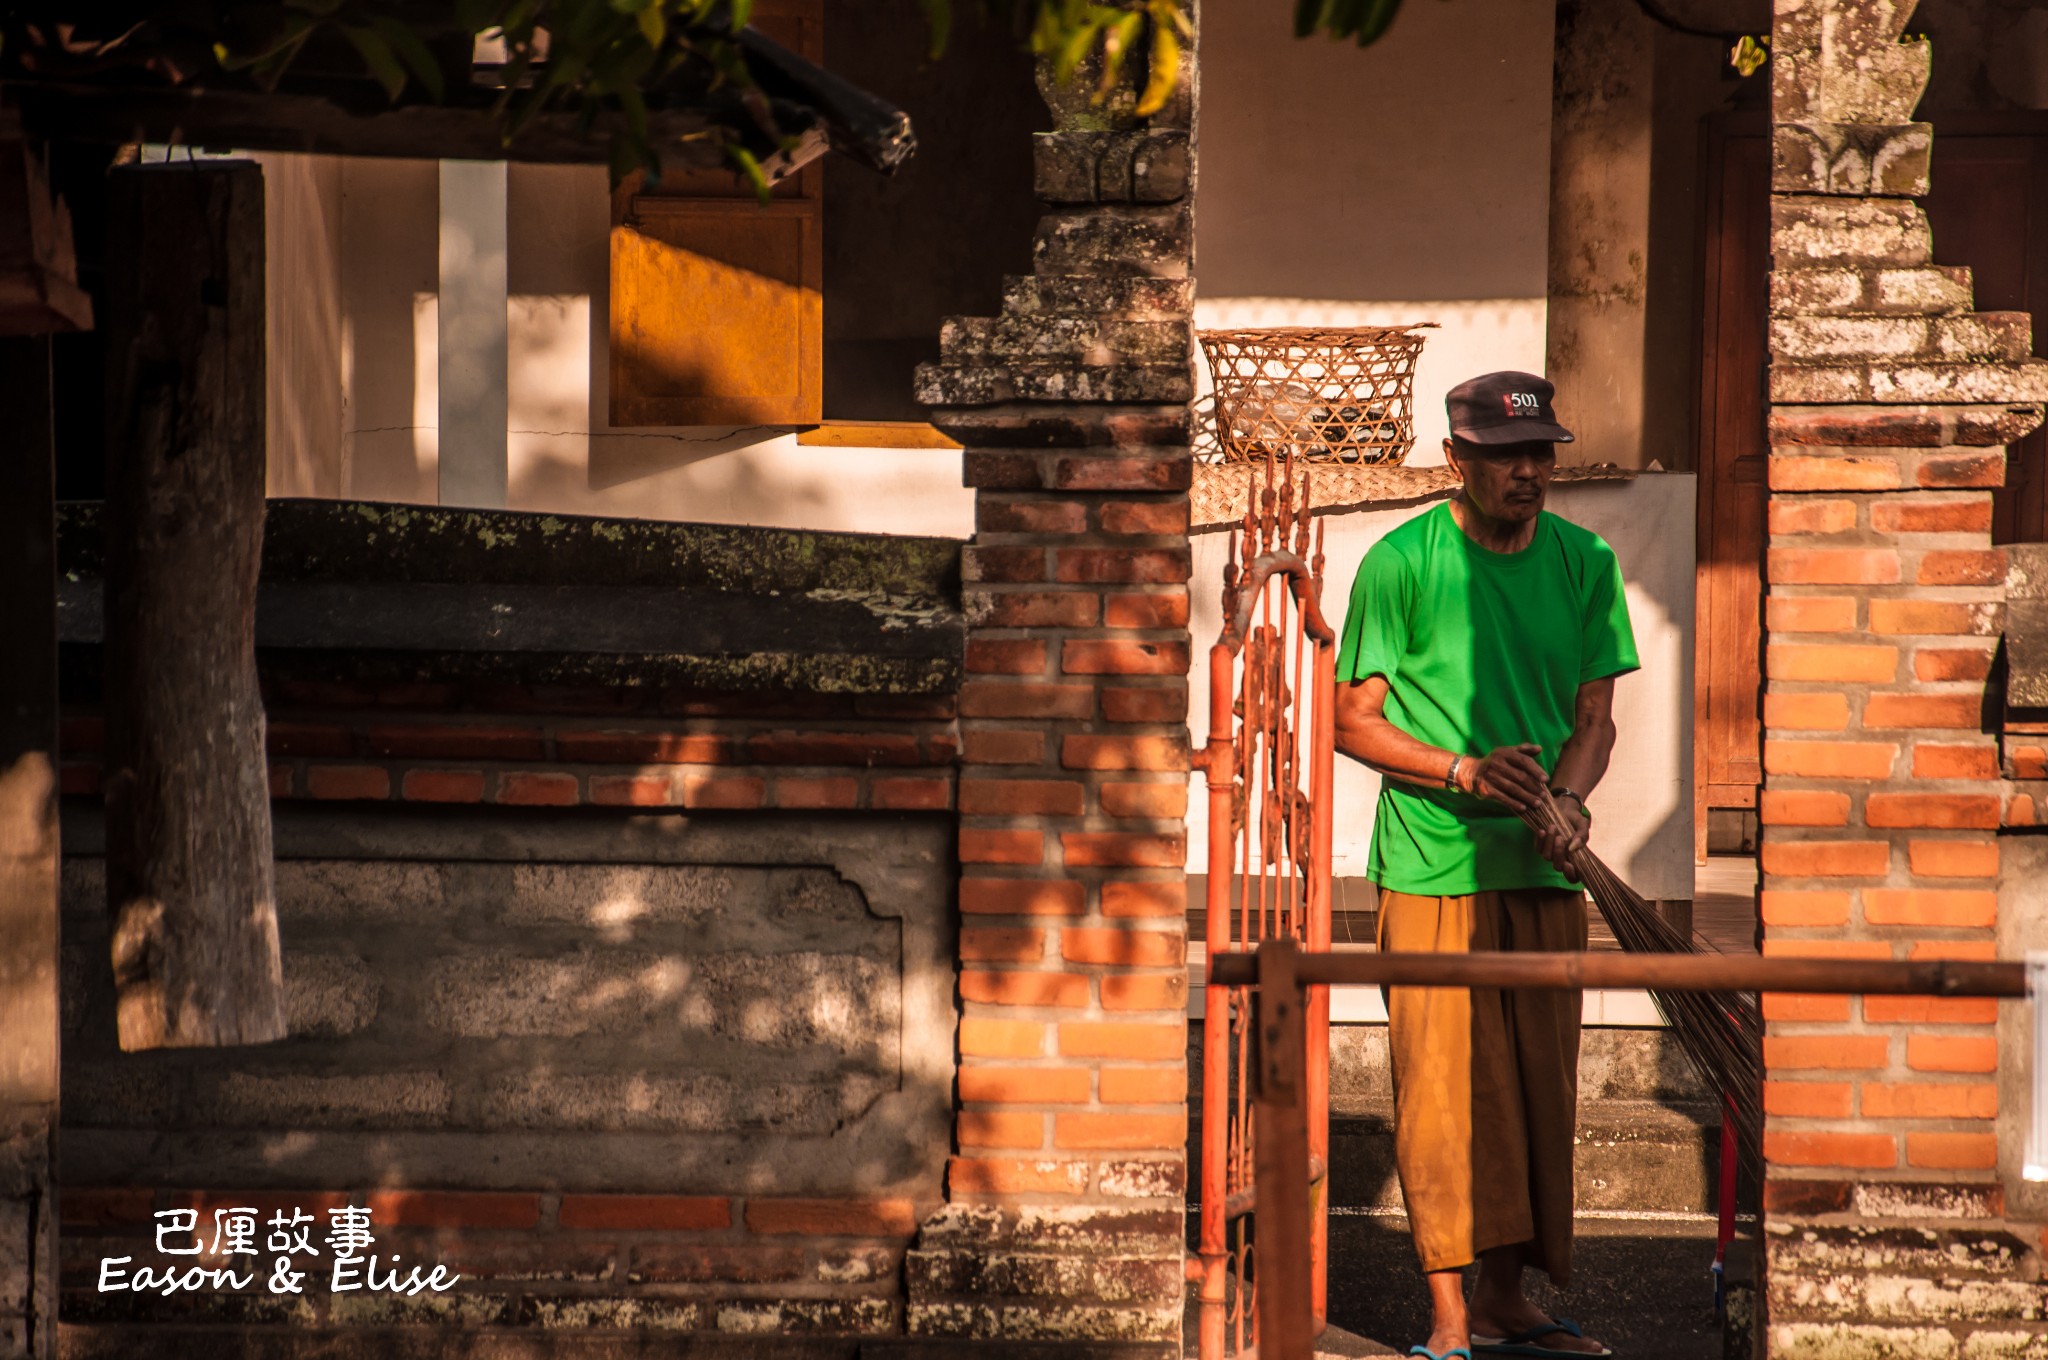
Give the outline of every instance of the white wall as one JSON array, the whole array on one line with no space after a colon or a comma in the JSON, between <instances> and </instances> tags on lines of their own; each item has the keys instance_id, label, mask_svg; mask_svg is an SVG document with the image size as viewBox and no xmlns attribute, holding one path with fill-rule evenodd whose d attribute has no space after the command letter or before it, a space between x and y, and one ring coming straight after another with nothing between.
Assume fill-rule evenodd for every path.
<instances>
[{"instance_id":1,"label":"white wall","mask_svg":"<svg viewBox=\"0 0 2048 1360\"><path fill-rule=\"evenodd\" d=\"M517 166L511 168L509 195L509 509L834 530L965 536L972 534L972 494L961 483L958 451L811 447L782 429L612 428L607 420L609 195L602 167ZM273 156L265 159L272 257L273 355L273 440L270 494L334 496L426 503L436 499L438 448L437 316L438 175L436 162Z\"/></svg>"},{"instance_id":2,"label":"white wall","mask_svg":"<svg viewBox=\"0 0 2048 1360\"><path fill-rule=\"evenodd\" d=\"M1602 535L1614 548L1620 561L1643 669L1617 681L1616 711L1619 741L1608 776L1589 798L1594 818L1593 848L1645 898L1693 897L1692 781L1693 563L1695 479L1687 474L1646 474L1634 480L1554 485L1548 508ZM1208 649L1221 633L1220 583L1228 537L1217 531L1195 538L1191 628L1194 644L1190 724L1197 747L1207 740ZM1412 506L1323 516L1326 554L1324 604L1331 626L1340 627L1354 577L1367 550L1391 529L1429 507ZM1340 877L1365 875L1379 778L1361 765L1340 756L1336 776L1334 873ZM1188 865L1198 872L1207 861L1206 798L1199 776L1192 782Z\"/></svg>"},{"instance_id":3,"label":"white wall","mask_svg":"<svg viewBox=\"0 0 2048 1360\"><path fill-rule=\"evenodd\" d=\"M1352 326L1434 321L1416 376L1416 464L1438 463L1445 430L1441 394L1467 376L1508 367L1541 372L1545 353L1552 6L1521 0L1415 1L1405 5L1387 35L1373 46L1292 37L1289 9L1266 0L1204 0L1196 221L1197 324L1206 328L1294 325Z\"/></svg>"}]
</instances>

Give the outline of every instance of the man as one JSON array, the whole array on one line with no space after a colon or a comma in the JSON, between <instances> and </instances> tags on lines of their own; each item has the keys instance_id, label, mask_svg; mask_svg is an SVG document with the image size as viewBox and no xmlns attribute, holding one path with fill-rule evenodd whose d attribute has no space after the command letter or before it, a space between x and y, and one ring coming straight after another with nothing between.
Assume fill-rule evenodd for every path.
<instances>
[{"instance_id":1,"label":"man","mask_svg":"<svg viewBox=\"0 0 2048 1360\"><path fill-rule=\"evenodd\" d=\"M1584 799L1605 772L1615 739L1611 708L1615 678L1639 666L1616 558L1604 540L1543 510L1556 465L1554 444L1575 438L1554 419L1551 383L1528 373L1495 372L1451 390L1446 460L1463 481L1456 496L1399 526L1370 550L1356 578L1339 650L1337 747L1383 774L1369 865L1380 890L1380 949L1582 951L1586 942L1585 904L1569 868L1591 825ZM1524 1266L1543 1268L1560 1287L1569 1280L1580 992L1396 987L1388 992L1399 1176L1435 1315L1430 1341L1413 1354L1610 1355L1570 1322L1549 1318L1523 1294ZM1532 833L1516 813L1548 789L1575 828L1570 836ZM1480 1275L1469 1305L1462 1294L1462 1268L1477 1260Z\"/></svg>"}]
</instances>

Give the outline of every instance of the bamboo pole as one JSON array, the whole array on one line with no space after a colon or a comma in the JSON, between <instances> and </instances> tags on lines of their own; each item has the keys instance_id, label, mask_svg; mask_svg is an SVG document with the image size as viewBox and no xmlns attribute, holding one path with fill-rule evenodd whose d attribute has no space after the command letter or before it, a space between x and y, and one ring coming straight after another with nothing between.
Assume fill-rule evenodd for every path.
<instances>
[{"instance_id":1,"label":"bamboo pole","mask_svg":"<svg viewBox=\"0 0 2048 1360\"><path fill-rule=\"evenodd\" d=\"M1711 954L1536 953L1503 951L1460 953L1388 952L1303 953L1295 968L1300 983L1347 986L1449 986L1577 990L1588 989L2026 997L2025 965L2017 962L1850 960ZM1252 986L1258 982L1256 955L1247 951L1210 955L1208 983L1220 986Z\"/></svg>"}]
</instances>

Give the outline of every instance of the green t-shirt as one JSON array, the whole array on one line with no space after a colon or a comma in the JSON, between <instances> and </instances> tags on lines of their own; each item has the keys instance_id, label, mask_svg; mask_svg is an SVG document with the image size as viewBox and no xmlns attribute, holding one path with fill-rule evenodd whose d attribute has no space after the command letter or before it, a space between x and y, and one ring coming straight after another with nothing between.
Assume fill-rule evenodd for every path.
<instances>
[{"instance_id":1,"label":"green t-shirt","mask_svg":"<svg viewBox=\"0 0 2048 1360\"><path fill-rule=\"evenodd\" d=\"M1402 524L1371 548L1355 578L1336 669L1339 684L1382 674L1390 686L1383 713L1397 728L1421 741L1471 757L1523 741L1540 745L1542 766L1551 770L1573 728L1576 692L1586 682L1639 668L1616 555L1598 535L1545 511L1529 548L1508 555L1485 549L1463 533L1446 502ZM1445 897L1500 889L1572 886L1538 851L1533 836L1515 813L1497 802L1386 776L1381 783L1368 875L1386 889Z\"/></svg>"}]
</instances>

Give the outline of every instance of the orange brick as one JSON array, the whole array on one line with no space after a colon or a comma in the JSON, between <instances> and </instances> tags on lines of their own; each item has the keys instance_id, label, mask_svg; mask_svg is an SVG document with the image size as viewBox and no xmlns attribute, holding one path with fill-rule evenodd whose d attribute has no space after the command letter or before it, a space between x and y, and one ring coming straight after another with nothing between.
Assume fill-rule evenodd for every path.
<instances>
[{"instance_id":1,"label":"orange brick","mask_svg":"<svg viewBox=\"0 0 2048 1360\"><path fill-rule=\"evenodd\" d=\"M991 729L969 729L961 734L962 757L967 764L1010 765L1043 763L1046 739L1041 732Z\"/></svg>"},{"instance_id":2,"label":"orange brick","mask_svg":"<svg viewBox=\"0 0 2048 1360\"><path fill-rule=\"evenodd\" d=\"M1121 818L1145 818L1179 820L1185 818L1188 805L1188 791L1185 782L1166 783L1111 783L1102 785L1098 795L1102 810L1109 815Z\"/></svg>"},{"instance_id":3,"label":"orange brick","mask_svg":"<svg viewBox=\"0 0 2048 1360\"><path fill-rule=\"evenodd\" d=\"M1971 1073L1989 1073L1997 1070L1997 1041L1990 1037L1913 1034L1907 1036L1907 1066L1913 1070Z\"/></svg>"},{"instance_id":4,"label":"orange brick","mask_svg":"<svg viewBox=\"0 0 2048 1360\"><path fill-rule=\"evenodd\" d=\"M1924 682L1982 681L1988 677L1994 657L1994 647L1987 645L1941 648L1921 647L1914 651L1914 678Z\"/></svg>"},{"instance_id":5,"label":"orange brick","mask_svg":"<svg viewBox=\"0 0 2048 1360\"><path fill-rule=\"evenodd\" d=\"M1070 1022L1059 1025L1059 1051L1063 1056L1106 1058L1130 1060L1165 1060L1185 1055L1187 1036L1185 1021L1169 1023L1115 1022Z\"/></svg>"},{"instance_id":6,"label":"orange brick","mask_svg":"<svg viewBox=\"0 0 2048 1360\"><path fill-rule=\"evenodd\" d=\"M1952 878L1995 878L1999 873L2000 849L1996 841L1913 840L1908 845L1909 868L1916 877Z\"/></svg>"},{"instance_id":7,"label":"orange brick","mask_svg":"<svg viewBox=\"0 0 2048 1360\"><path fill-rule=\"evenodd\" d=\"M588 780L588 794L591 802L600 805L627 806L666 806L669 800L670 782L667 776L592 776Z\"/></svg>"},{"instance_id":8,"label":"orange brick","mask_svg":"<svg viewBox=\"0 0 2048 1360\"><path fill-rule=\"evenodd\" d=\"M372 766L333 766L309 765L306 772L306 789L309 796L321 799L387 799L390 794L390 775L388 769Z\"/></svg>"},{"instance_id":9,"label":"orange brick","mask_svg":"<svg viewBox=\"0 0 2048 1360\"><path fill-rule=\"evenodd\" d=\"M1033 916L1077 916L1085 910L1085 886L1075 881L1031 878L968 878L961 881L959 889L960 909L965 914L987 914Z\"/></svg>"},{"instance_id":10,"label":"orange brick","mask_svg":"<svg viewBox=\"0 0 2048 1360\"><path fill-rule=\"evenodd\" d=\"M1847 698L1840 693L1766 693L1763 704L1763 719L1766 727L1775 731L1814 730L1838 731L1848 727L1850 716Z\"/></svg>"},{"instance_id":11,"label":"orange brick","mask_svg":"<svg viewBox=\"0 0 2048 1360\"><path fill-rule=\"evenodd\" d=\"M1181 1104L1187 1102L1189 1086L1189 1074L1176 1069L1110 1067L1101 1070L1098 1077L1099 1096L1103 1104Z\"/></svg>"},{"instance_id":12,"label":"orange brick","mask_svg":"<svg viewBox=\"0 0 2048 1360\"><path fill-rule=\"evenodd\" d=\"M1897 551L1889 549L1818 549L1773 547L1767 551L1767 579L1771 584L1812 585L1850 584L1865 585L1897 584L1902 578L1900 557Z\"/></svg>"},{"instance_id":13,"label":"orange brick","mask_svg":"<svg viewBox=\"0 0 2048 1360\"><path fill-rule=\"evenodd\" d=\"M1956 959L1978 961L1994 961L1998 956L1996 943L1985 940L1920 940L1912 942L1908 956L1913 959Z\"/></svg>"},{"instance_id":14,"label":"orange brick","mask_svg":"<svg viewBox=\"0 0 2048 1360\"><path fill-rule=\"evenodd\" d=\"M1827 633L1851 631L1857 627L1857 601L1854 597L1832 596L1802 597L1798 596L1772 595L1766 599L1766 626L1772 633Z\"/></svg>"},{"instance_id":15,"label":"orange brick","mask_svg":"<svg viewBox=\"0 0 2048 1360\"><path fill-rule=\"evenodd\" d=\"M949 780L935 777L922 779L906 778L890 778L876 779L871 786L870 805L879 810L944 810L952 806L954 788Z\"/></svg>"},{"instance_id":16,"label":"orange brick","mask_svg":"<svg viewBox=\"0 0 2048 1360\"><path fill-rule=\"evenodd\" d=\"M1870 603L1870 632L1881 634L1950 635L1984 634L1993 631L1994 617L1989 607L1958 602L1903 598L1899 599L1873 599Z\"/></svg>"},{"instance_id":17,"label":"orange brick","mask_svg":"<svg viewBox=\"0 0 2048 1360\"><path fill-rule=\"evenodd\" d=\"M1958 997L1950 998L1895 996L1866 996L1862 1002L1864 1018L1868 1023L1984 1025L1995 1024L1998 1018L1998 1002L1996 998L1980 997Z\"/></svg>"},{"instance_id":18,"label":"orange brick","mask_svg":"<svg viewBox=\"0 0 2048 1360\"><path fill-rule=\"evenodd\" d=\"M964 670L974 674L1042 675L1046 671L1047 649L1044 640L974 637L967 642L964 658Z\"/></svg>"},{"instance_id":19,"label":"orange brick","mask_svg":"<svg viewBox=\"0 0 2048 1360\"><path fill-rule=\"evenodd\" d=\"M962 1000L1008 1006L1086 1007L1090 996L1090 978L1085 975L1029 970L963 971L960 975L959 987Z\"/></svg>"},{"instance_id":20,"label":"orange brick","mask_svg":"<svg viewBox=\"0 0 2048 1360\"><path fill-rule=\"evenodd\" d=\"M1848 921L1851 902L1848 892L1765 890L1759 894L1759 910L1764 924L1782 927L1812 927L1845 925Z\"/></svg>"},{"instance_id":21,"label":"orange brick","mask_svg":"<svg viewBox=\"0 0 2048 1360\"><path fill-rule=\"evenodd\" d=\"M948 1162L948 1188L954 1194L1081 1194L1087 1190L1090 1169L1086 1162L1019 1159L955 1157Z\"/></svg>"},{"instance_id":22,"label":"orange brick","mask_svg":"<svg viewBox=\"0 0 2048 1360\"><path fill-rule=\"evenodd\" d=\"M960 1021L959 1046L962 1055L973 1057L1037 1057L1043 1055L1049 1026L1038 1022L1003 1020L968 1015Z\"/></svg>"},{"instance_id":23,"label":"orange brick","mask_svg":"<svg viewBox=\"0 0 2048 1360\"><path fill-rule=\"evenodd\" d=\"M1763 993L1760 998L1761 1012L1765 1019L1804 1022L1847 1022L1851 1017L1850 998L1838 995Z\"/></svg>"},{"instance_id":24,"label":"orange brick","mask_svg":"<svg viewBox=\"0 0 2048 1360\"><path fill-rule=\"evenodd\" d=\"M1889 1063L1890 1040L1884 1035L1767 1035L1763 1041L1766 1067L1773 1072L1803 1070L1836 1070L1881 1069Z\"/></svg>"},{"instance_id":25,"label":"orange brick","mask_svg":"<svg viewBox=\"0 0 2048 1360\"><path fill-rule=\"evenodd\" d=\"M1173 974L1153 975L1114 975L1102 977L1099 984L1103 1009L1122 1011L1145 1010L1185 1010L1187 998L1187 976L1184 970Z\"/></svg>"},{"instance_id":26,"label":"orange brick","mask_svg":"<svg viewBox=\"0 0 2048 1360\"><path fill-rule=\"evenodd\" d=\"M1797 1131L1770 1129L1764 1133L1764 1156L1768 1163L1784 1166L1823 1166L1873 1169L1893 1167L1897 1161L1897 1144L1891 1135Z\"/></svg>"},{"instance_id":27,"label":"orange brick","mask_svg":"<svg viewBox=\"0 0 2048 1360\"><path fill-rule=\"evenodd\" d=\"M1767 739L1764 743L1764 766L1767 774L1822 779L1885 779L1890 777L1899 749L1895 743L1838 741L1800 741Z\"/></svg>"},{"instance_id":28,"label":"orange brick","mask_svg":"<svg viewBox=\"0 0 2048 1360\"><path fill-rule=\"evenodd\" d=\"M1880 693L1869 695L1864 709L1863 724L1866 729L1898 728L1978 729L1982 723L1983 697L1971 695L1938 695L1903 693Z\"/></svg>"},{"instance_id":29,"label":"orange brick","mask_svg":"<svg viewBox=\"0 0 2048 1360\"><path fill-rule=\"evenodd\" d=\"M369 1191L364 1201L378 1223L391 1226L530 1229L536 1226L540 1213L539 1195L525 1193L416 1190L401 1189Z\"/></svg>"},{"instance_id":30,"label":"orange brick","mask_svg":"<svg viewBox=\"0 0 2048 1360\"><path fill-rule=\"evenodd\" d=\"M2048 779L2048 749L2040 745L2024 744L2012 744L2008 746L2007 758L2011 768L2011 777L2018 780L2033 780Z\"/></svg>"},{"instance_id":31,"label":"orange brick","mask_svg":"<svg viewBox=\"0 0 2048 1360\"><path fill-rule=\"evenodd\" d=\"M962 1067L958 1074L958 1099L967 1103L1012 1104L1085 1103L1090 1099L1090 1074L1086 1068L1029 1068L975 1066Z\"/></svg>"},{"instance_id":32,"label":"orange brick","mask_svg":"<svg viewBox=\"0 0 2048 1360\"><path fill-rule=\"evenodd\" d=\"M1018 962L1035 962L1044 957L1046 932L1040 929L1011 929L980 927L965 927L959 932L958 957L963 960Z\"/></svg>"},{"instance_id":33,"label":"orange brick","mask_svg":"<svg viewBox=\"0 0 2048 1360\"><path fill-rule=\"evenodd\" d=\"M1185 675L1189 668L1189 651L1187 643L1174 641L1095 639L1069 639L1062 645L1061 670L1068 675Z\"/></svg>"},{"instance_id":34,"label":"orange brick","mask_svg":"<svg viewBox=\"0 0 2048 1360\"><path fill-rule=\"evenodd\" d=\"M1044 857L1043 838L1039 832L1024 830L996 830L962 827L958 836L959 858L964 863L1025 864L1038 865Z\"/></svg>"},{"instance_id":35,"label":"orange brick","mask_svg":"<svg viewBox=\"0 0 2048 1360\"><path fill-rule=\"evenodd\" d=\"M1185 832L1169 833L1067 832L1060 835L1064 866L1070 867L1114 867L1165 868L1183 866L1186 858Z\"/></svg>"},{"instance_id":36,"label":"orange brick","mask_svg":"<svg viewBox=\"0 0 2048 1360\"><path fill-rule=\"evenodd\" d=\"M777 807L788 809L848 809L859 805L859 782L855 777L829 777L785 777L775 780L775 798Z\"/></svg>"},{"instance_id":37,"label":"orange brick","mask_svg":"<svg viewBox=\"0 0 2048 1360\"><path fill-rule=\"evenodd\" d=\"M1117 918L1184 915L1186 910L1186 887L1184 881L1154 882L1119 880L1102 884L1101 907L1103 916Z\"/></svg>"},{"instance_id":38,"label":"orange brick","mask_svg":"<svg viewBox=\"0 0 2048 1360\"><path fill-rule=\"evenodd\" d=\"M1904 485L1898 458L1878 455L1794 455L1773 453L1769 460L1768 483L1775 492L1886 490Z\"/></svg>"},{"instance_id":39,"label":"orange brick","mask_svg":"<svg viewBox=\"0 0 2048 1360\"><path fill-rule=\"evenodd\" d=\"M1886 941L1825 939L1765 939L1761 953L1767 957L1841 958L1885 959L1893 957L1893 947Z\"/></svg>"},{"instance_id":40,"label":"orange brick","mask_svg":"<svg viewBox=\"0 0 2048 1360\"><path fill-rule=\"evenodd\" d=\"M1850 1083L1801 1082L1766 1080L1763 1087L1764 1108L1768 1115L1791 1117L1846 1118L1853 1114L1854 1088Z\"/></svg>"},{"instance_id":41,"label":"orange brick","mask_svg":"<svg viewBox=\"0 0 2048 1360\"><path fill-rule=\"evenodd\" d=\"M1798 878L1840 877L1879 877L1889 872L1891 846L1884 841L1782 841L1766 839L1760 857L1763 872L1768 875Z\"/></svg>"},{"instance_id":42,"label":"orange brick","mask_svg":"<svg viewBox=\"0 0 2048 1360\"><path fill-rule=\"evenodd\" d=\"M1063 1149L1180 1150L1187 1144L1187 1121L1184 1115L1081 1113L1055 1115L1054 1146Z\"/></svg>"},{"instance_id":43,"label":"orange brick","mask_svg":"<svg viewBox=\"0 0 2048 1360\"><path fill-rule=\"evenodd\" d=\"M1858 683L1889 683L1896 677L1898 650L1894 646L1863 644L1809 644L1773 643L1766 647L1766 673L1771 680L1784 681Z\"/></svg>"},{"instance_id":44,"label":"orange brick","mask_svg":"<svg viewBox=\"0 0 2048 1360\"><path fill-rule=\"evenodd\" d=\"M1934 499L1887 497L1872 503L1871 528L1881 533L1955 533L1990 532L1993 520L1992 501L1990 495L1971 495L1956 499Z\"/></svg>"},{"instance_id":45,"label":"orange brick","mask_svg":"<svg viewBox=\"0 0 2048 1360\"><path fill-rule=\"evenodd\" d=\"M1185 736L1107 736L1073 734L1062 738L1061 763L1067 769L1184 771L1189 768L1189 752Z\"/></svg>"},{"instance_id":46,"label":"orange brick","mask_svg":"<svg viewBox=\"0 0 2048 1360\"><path fill-rule=\"evenodd\" d=\"M1760 795L1759 810L1761 821L1766 825L1823 827L1840 827L1848 824L1850 801L1848 796L1839 792L1766 789Z\"/></svg>"},{"instance_id":47,"label":"orange brick","mask_svg":"<svg viewBox=\"0 0 2048 1360\"><path fill-rule=\"evenodd\" d=\"M1111 594L1106 597L1103 612L1104 625L1111 628L1132 629L1183 628L1188 624L1189 600L1185 591L1175 592L1151 592L1140 594Z\"/></svg>"},{"instance_id":48,"label":"orange brick","mask_svg":"<svg viewBox=\"0 0 2048 1360\"><path fill-rule=\"evenodd\" d=\"M1906 1140L1908 1164L1915 1167L1963 1170L1991 1170L1997 1166L1997 1142L1995 1134L1951 1133L1908 1133Z\"/></svg>"},{"instance_id":49,"label":"orange brick","mask_svg":"<svg viewBox=\"0 0 2048 1360\"><path fill-rule=\"evenodd\" d=\"M494 796L496 802L513 805L574 805L580 797L577 775L568 773L507 772L499 775Z\"/></svg>"},{"instance_id":50,"label":"orange brick","mask_svg":"<svg viewBox=\"0 0 2048 1360\"><path fill-rule=\"evenodd\" d=\"M1118 929L1068 927L1062 930L1060 944L1062 956L1069 962L1104 965L1157 967L1181 965L1185 960L1185 938L1182 934Z\"/></svg>"},{"instance_id":51,"label":"orange brick","mask_svg":"<svg viewBox=\"0 0 2048 1360\"><path fill-rule=\"evenodd\" d=\"M785 1199L758 1199L747 1202L744 1219L748 1228L757 1233L854 1236L908 1236L916 1230L915 1206L907 1199L867 1200Z\"/></svg>"},{"instance_id":52,"label":"orange brick","mask_svg":"<svg viewBox=\"0 0 2048 1360\"><path fill-rule=\"evenodd\" d=\"M602 1230L720 1231L732 1226L731 1203L728 1199L667 1195L600 1194L564 1194L559 1203L557 1221L562 1228Z\"/></svg>"},{"instance_id":53,"label":"orange brick","mask_svg":"<svg viewBox=\"0 0 2048 1360\"><path fill-rule=\"evenodd\" d=\"M1184 680L1171 683L1150 686L1108 687L1099 690L1103 715L1108 721L1118 723L1183 723L1188 715L1188 691Z\"/></svg>"},{"instance_id":54,"label":"orange brick","mask_svg":"<svg viewBox=\"0 0 2048 1360\"><path fill-rule=\"evenodd\" d=\"M1912 925L1951 928L1987 928L1996 925L1998 900L1996 891L1918 889L1884 889L1870 888L1863 891L1862 904L1865 922L1875 925Z\"/></svg>"},{"instance_id":55,"label":"orange brick","mask_svg":"<svg viewBox=\"0 0 2048 1360\"><path fill-rule=\"evenodd\" d=\"M959 810L963 816L1053 815L1078 815L1084 810L1085 788L1079 781L962 777L959 787Z\"/></svg>"},{"instance_id":56,"label":"orange brick","mask_svg":"<svg viewBox=\"0 0 2048 1360\"><path fill-rule=\"evenodd\" d=\"M1913 747L1912 775L1917 779L1959 779L1992 780L1998 777L1997 750L1992 744L1963 745L1919 743Z\"/></svg>"},{"instance_id":57,"label":"orange brick","mask_svg":"<svg viewBox=\"0 0 2048 1360\"><path fill-rule=\"evenodd\" d=\"M1916 579L1920 585L1990 586L2002 583L2007 572L2007 555L2002 549L1983 550L1930 551L1921 555Z\"/></svg>"},{"instance_id":58,"label":"orange brick","mask_svg":"<svg viewBox=\"0 0 2048 1360\"><path fill-rule=\"evenodd\" d=\"M1775 535L1832 534L1845 532L1856 527L1858 517L1856 504L1850 500L1839 499L1772 497L1768 507L1769 532Z\"/></svg>"},{"instance_id":59,"label":"orange brick","mask_svg":"<svg viewBox=\"0 0 2048 1360\"><path fill-rule=\"evenodd\" d=\"M1861 1087L1861 1111L1864 1116L1875 1118L1950 1119L1990 1119L1998 1117L1998 1087L1991 1084L1965 1083L1867 1083Z\"/></svg>"},{"instance_id":60,"label":"orange brick","mask_svg":"<svg viewBox=\"0 0 2048 1360\"><path fill-rule=\"evenodd\" d=\"M1871 793L1865 801L1864 823L1873 828L1915 828L1965 830L1995 830L1999 824L2002 801L1994 794Z\"/></svg>"}]
</instances>

